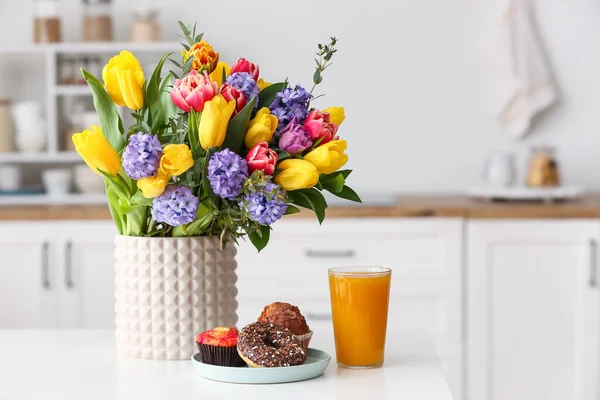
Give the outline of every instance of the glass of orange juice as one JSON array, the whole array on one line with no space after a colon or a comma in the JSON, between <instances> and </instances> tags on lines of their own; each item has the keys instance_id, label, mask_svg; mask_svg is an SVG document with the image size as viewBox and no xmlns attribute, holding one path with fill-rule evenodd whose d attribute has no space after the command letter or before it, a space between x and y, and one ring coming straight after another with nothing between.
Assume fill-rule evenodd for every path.
<instances>
[{"instance_id":1,"label":"glass of orange juice","mask_svg":"<svg viewBox=\"0 0 600 400\"><path fill-rule=\"evenodd\" d=\"M329 276L330 292L337 361L339 366L354 369L364 369L382 367L384 356L391 277L391 269L380 267L344 267L328 269Z\"/></svg>"}]
</instances>

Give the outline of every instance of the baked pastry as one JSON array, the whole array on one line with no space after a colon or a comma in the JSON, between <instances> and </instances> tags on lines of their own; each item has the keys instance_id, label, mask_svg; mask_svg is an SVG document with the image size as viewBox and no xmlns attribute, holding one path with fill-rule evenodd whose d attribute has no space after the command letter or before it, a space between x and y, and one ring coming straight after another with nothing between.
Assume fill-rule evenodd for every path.
<instances>
[{"instance_id":1,"label":"baked pastry","mask_svg":"<svg viewBox=\"0 0 600 400\"><path fill-rule=\"evenodd\" d=\"M255 368L264 367L285 367L303 364L306 359L306 351L300 342L290 330L279 325L261 322L255 322L246 326L240 331L237 346L237 350L242 359L250 366Z\"/></svg>"},{"instance_id":2,"label":"baked pastry","mask_svg":"<svg viewBox=\"0 0 600 400\"><path fill-rule=\"evenodd\" d=\"M220 327L215 328L215 329L203 332L197 335L196 340L200 353L201 359L203 363L222 366L235 367L245 366L245 362L240 357L236 349L239 333L235 328Z\"/></svg>"},{"instance_id":3,"label":"baked pastry","mask_svg":"<svg viewBox=\"0 0 600 400\"><path fill-rule=\"evenodd\" d=\"M309 343L312 336L312 332L307 324L305 319L298 308L288 303L280 302L275 302L265 306L265 307L258 319L259 322L271 323L282 326L290 330L302 343L305 348L308 348Z\"/></svg>"}]
</instances>

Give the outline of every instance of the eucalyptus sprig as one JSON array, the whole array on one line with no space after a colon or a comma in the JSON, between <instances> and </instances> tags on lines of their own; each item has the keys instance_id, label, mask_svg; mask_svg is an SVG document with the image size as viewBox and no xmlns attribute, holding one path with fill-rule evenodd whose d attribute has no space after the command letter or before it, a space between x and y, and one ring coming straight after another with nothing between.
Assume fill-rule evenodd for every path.
<instances>
[{"instance_id":1,"label":"eucalyptus sprig","mask_svg":"<svg viewBox=\"0 0 600 400\"><path fill-rule=\"evenodd\" d=\"M331 36L330 40L331 40L329 44L318 44L318 51L316 54L319 58L315 60L317 66L313 75L313 86L310 91L311 95L312 94L317 85L322 82L322 73L332 64L330 60L337 51L338 50L334 48L337 43L337 38Z\"/></svg>"}]
</instances>

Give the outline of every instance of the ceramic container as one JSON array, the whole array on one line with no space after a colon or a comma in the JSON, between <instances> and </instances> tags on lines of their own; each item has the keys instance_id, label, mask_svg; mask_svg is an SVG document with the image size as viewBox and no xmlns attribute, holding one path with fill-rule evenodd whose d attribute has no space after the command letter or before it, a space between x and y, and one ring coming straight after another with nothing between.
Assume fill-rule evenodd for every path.
<instances>
[{"instance_id":1,"label":"ceramic container","mask_svg":"<svg viewBox=\"0 0 600 400\"><path fill-rule=\"evenodd\" d=\"M195 339L197 333L220 326L235 326L237 319L237 301L235 247L231 244L221 251L217 237L161 238L117 236L115 240L116 276L115 280L116 346L120 355L138 358L161 360L188 360L197 350Z\"/></svg>"},{"instance_id":2,"label":"ceramic container","mask_svg":"<svg viewBox=\"0 0 600 400\"><path fill-rule=\"evenodd\" d=\"M99 175L94 172L85 164L81 164L74 167L74 183L76 188L80 193L93 194L104 193L105 189L105 183L103 177Z\"/></svg>"},{"instance_id":3,"label":"ceramic container","mask_svg":"<svg viewBox=\"0 0 600 400\"><path fill-rule=\"evenodd\" d=\"M497 187L506 187L512 185L514 181L515 170L514 163L514 158L512 154L508 153L499 153L487 159L484 169L484 180L487 185Z\"/></svg>"},{"instance_id":4,"label":"ceramic container","mask_svg":"<svg viewBox=\"0 0 600 400\"><path fill-rule=\"evenodd\" d=\"M11 191L18 190L21 186L22 175L19 167L14 165L2 165L0 168L0 190Z\"/></svg>"},{"instance_id":5,"label":"ceramic container","mask_svg":"<svg viewBox=\"0 0 600 400\"><path fill-rule=\"evenodd\" d=\"M50 196L57 197L66 196L70 192L72 179L72 169L60 168L62 169L53 169L45 170L42 174L42 179L46 193Z\"/></svg>"}]
</instances>

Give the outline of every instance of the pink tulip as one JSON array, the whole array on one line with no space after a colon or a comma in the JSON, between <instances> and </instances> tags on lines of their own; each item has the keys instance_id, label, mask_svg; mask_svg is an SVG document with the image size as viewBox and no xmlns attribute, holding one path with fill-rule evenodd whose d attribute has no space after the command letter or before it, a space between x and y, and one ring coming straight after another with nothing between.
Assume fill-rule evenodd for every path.
<instances>
[{"instance_id":1,"label":"pink tulip","mask_svg":"<svg viewBox=\"0 0 600 400\"><path fill-rule=\"evenodd\" d=\"M246 157L249 172L251 173L257 170L262 170L267 175L273 175L275 171L275 166L278 160L278 156L276 152L268 147L267 142L260 142L251 149L250 149Z\"/></svg>"},{"instance_id":2,"label":"pink tulip","mask_svg":"<svg viewBox=\"0 0 600 400\"><path fill-rule=\"evenodd\" d=\"M227 83L226 83L220 88L220 93L228 102L232 100L236 100L236 107L233 113L233 115L237 114L240 111L246 106L247 100L245 94L239 90Z\"/></svg>"},{"instance_id":3,"label":"pink tulip","mask_svg":"<svg viewBox=\"0 0 600 400\"><path fill-rule=\"evenodd\" d=\"M197 71L192 69L189 74L182 79L176 79L170 94L173 102L176 106L186 112L190 112L191 109L197 112L203 111L205 102L211 100L218 92L218 84L215 82L211 82L207 70L201 76Z\"/></svg>"},{"instance_id":4,"label":"pink tulip","mask_svg":"<svg viewBox=\"0 0 600 400\"><path fill-rule=\"evenodd\" d=\"M338 140L337 134L338 126L331 122L330 121L330 114L317 110L312 110L308 115L304 123L304 127L309 133L313 142L316 142L320 139L319 145L324 144L332 140Z\"/></svg>"},{"instance_id":5,"label":"pink tulip","mask_svg":"<svg viewBox=\"0 0 600 400\"><path fill-rule=\"evenodd\" d=\"M245 72L250 74L253 76L254 80L258 82L259 72L259 68L257 65L250 62L244 58L239 58L236 62L231 68L230 75L237 72Z\"/></svg>"}]
</instances>

